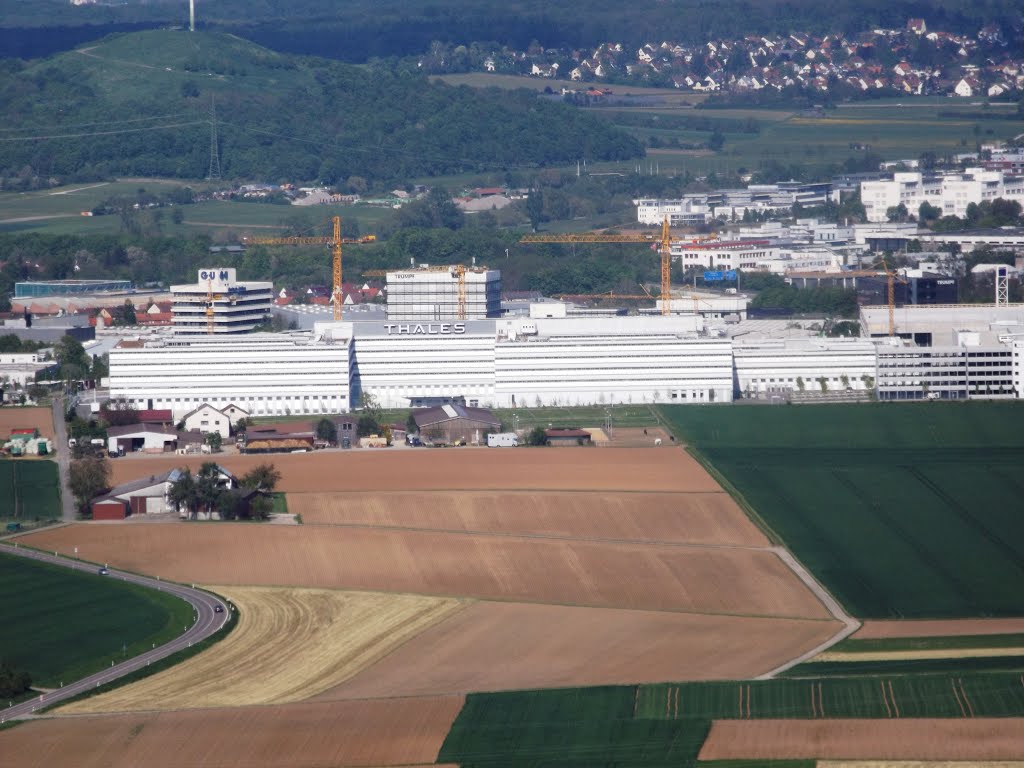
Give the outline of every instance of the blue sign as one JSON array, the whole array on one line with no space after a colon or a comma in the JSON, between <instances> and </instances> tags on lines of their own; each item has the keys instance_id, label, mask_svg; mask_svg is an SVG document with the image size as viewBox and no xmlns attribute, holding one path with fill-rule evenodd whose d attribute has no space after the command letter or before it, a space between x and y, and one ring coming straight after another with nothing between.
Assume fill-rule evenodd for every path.
<instances>
[{"instance_id":1,"label":"blue sign","mask_svg":"<svg viewBox=\"0 0 1024 768\"><path fill-rule=\"evenodd\" d=\"M703 278L705 282L711 282L722 281L724 278L724 273L721 271L705 271L704 274L704 278Z\"/></svg>"},{"instance_id":2,"label":"blue sign","mask_svg":"<svg viewBox=\"0 0 1024 768\"><path fill-rule=\"evenodd\" d=\"M737 279L737 275L736 270L729 270L725 272L725 280L730 281L734 281Z\"/></svg>"}]
</instances>

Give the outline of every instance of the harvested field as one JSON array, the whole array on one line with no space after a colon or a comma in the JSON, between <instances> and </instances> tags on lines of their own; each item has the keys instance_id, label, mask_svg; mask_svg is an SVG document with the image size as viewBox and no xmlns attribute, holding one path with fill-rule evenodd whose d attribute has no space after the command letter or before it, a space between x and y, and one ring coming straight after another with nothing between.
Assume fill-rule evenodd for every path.
<instances>
[{"instance_id":1,"label":"harvested field","mask_svg":"<svg viewBox=\"0 0 1024 768\"><path fill-rule=\"evenodd\" d=\"M423 632L362 673L322 695L320 699L378 697L440 693L623 684L669 680L698 680L754 677L827 639L840 627L837 622L756 618L484 602L477 603Z\"/></svg>"},{"instance_id":2,"label":"harvested field","mask_svg":"<svg viewBox=\"0 0 1024 768\"><path fill-rule=\"evenodd\" d=\"M1024 633L1024 618L1002 618L998 619L926 620L865 621L862 626L852 637L857 640L872 639L990 635Z\"/></svg>"},{"instance_id":3,"label":"harvested field","mask_svg":"<svg viewBox=\"0 0 1024 768\"><path fill-rule=\"evenodd\" d=\"M493 492L476 491L425 494L413 492L382 493L318 494L288 494L288 512L301 514L304 524L364 526L578 538L766 547L770 544L725 492L676 494L626 493L575 493Z\"/></svg>"},{"instance_id":4,"label":"harvested field","mask_svg":"<svg viewBox=\"0 0 1024 768\"><path fill-rule=\"evenodd\" d=\"M800 618L830 618L822 604L773 552L768 550L622 543L319 526L105 525L77 524L26 536L25 545L72 554L76 545L81 558L179 581L266 586L286 585L412 593L499 600L686 612Z\"/></svg>"},{"instance_id":5,"label":"harvested field","mask_svg":"<svg viewBox=\"0 0 1024 768\"><path fill-rule=\"evenodd\" d=\"M207 651L168 670L128 686L70 704L59 709L59 714L127 712L294 702L311 697L355 675L425 629L458 611L462 604L456 600L416 596L303 589L216 587L212 589L228 598L242 611L235 631Z\"/></svg>"},{"instance_id":6,"label":"harvested field","mask_svg":"<svg viewBox=\"0 0 1024 768\"><path fill-rule=\"evenodd\" d=\"M312 766L382 766L432 763L464 701L461 697L452 697L288 704L283 705L116 715L89 715L79 717L35 720L0 734L0 768L51 768L63 766L78 768L178 768L197 765L206 768L250 768L258 765L279 768L308 768Z\"/></svg>"},{"instance_id":7,"label":"harvested field","mask_svg":"<svg viewBox=\"0 0 1024 768\"><path fill-rule=\"evenodd\" d=\"M837 720L811 720L716 721L699 755L699 760L808 759L819 758L893 760L1014 760L1024 755L1024 719L1005 718L973 719Z\"/></svg>"},{"instance_id":8,"label":"harvested field","mask_svg":"<svg viewBox=\"0 0 1024 768\"><path fill-rule=\"evenodd\" d=\"M2 407L0 411L0 436L6 441L12 429L36 427L42 436L52 439L54 437L53 418L51 409L43 407Z\"/></svg>"},{"instance_id":9,"label":"harvested field","mask_svg":"<svg viewBox=\"0 0 1024 768\"><path fill-rule=\"evenodd\" d=\"M849 662L854 663L880 661L897 661L966 658L994 658L1024 656L1024 647L994 647L992 648L957 648L953 649L897 650L870 652L826 652L814 657L811 662Z\"/></svg>"},{"instance_id":10,"label":"harvested field","mask_svg":"<svg viewBox=\"0 0 1024 768\"><path fill-rule=\"evenodd\" d=\"M456 449L318 451L310 454L227 455L214 457L227 469L243 474L258 464L272 462L283 475L277 490L284 492L344 491L403 490L502 490L507 489L608 491L617 490L721 492L721 488L696 461L680 450L641 451L625 448L610 448L597 451L591 448L563 448L556 450L525 448L506 450L467 447ZM164 455L155 457L131 456L112 462L112 483L118 484L186 465L196 469L211 457Z\"/></svg>"}]
</instances>

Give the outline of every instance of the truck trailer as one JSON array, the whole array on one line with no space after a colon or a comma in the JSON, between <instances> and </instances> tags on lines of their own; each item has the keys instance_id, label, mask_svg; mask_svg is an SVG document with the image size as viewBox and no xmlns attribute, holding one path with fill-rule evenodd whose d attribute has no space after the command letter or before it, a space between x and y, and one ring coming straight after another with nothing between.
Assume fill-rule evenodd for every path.
<instances>
[{"instance_id":1,"label":"truck trailer","mask_svg":"<svg viewBox=\"0 0 1024 768\"><path fill-rule=\"evenodd\" d=\"M518 438L516 433L511 432L505 433L492 433L487 435L487 447L514 447L518 446Z\"/></svg>"}]
</instances>

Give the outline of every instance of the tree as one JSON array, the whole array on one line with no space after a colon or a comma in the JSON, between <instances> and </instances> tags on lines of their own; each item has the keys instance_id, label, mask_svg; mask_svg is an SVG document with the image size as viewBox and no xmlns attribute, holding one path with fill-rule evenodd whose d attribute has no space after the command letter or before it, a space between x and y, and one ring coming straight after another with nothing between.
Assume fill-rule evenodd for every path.
<instances>
[{"instance_id":1,"label":"tree","mask_svg":"<svg viewBox=\"0 0 1024 768\"><path fill-rule=\"evenodd\" d=\"M13 667L6 659L0 662L0 698L7 699L15 697L29 690L31 686L31 676L27 671Z\"/></svg>"},{"instance_id":2,"label":"tree","mask_svg":"<svg viewBox=\"0 0 1024 768\"><path fill-rule=\"evenodd\" d=\"M197 503L202 508L212 517L212 513L219 508L221 496L228 492L220 486L220 471L218 465L214 462L204 462L197 473L195 482Z\"/></svg>"},{"instance_id":3,"label":"tree","mask_svg":"<svg viewBox=\"0 0 1024 768\"><path fill-rule=\"evenodd\" d=\"M547 444L546 436L544 428L540 426L536 426L528 434L526 438L526 444L530 446L543 446Z\"/></svg>"},{"instance_id":4,"label":"tree","mask_svg":"<svg viewBox=\"0 0 1024 768\"><path fill-rule=\"evenodd\" d=\"M62 367L67 366L76 366L83 369L88 369L90 364L89 358L80 342L69 335L64 335L54 346L54 355L56 360Z\"/></svg>"},{"instance_id":5,"label":"tree","mask_svg":"<svg viewBox=\"0 0 1024 768\"><path fill-rule=\"evenodd\" d=\"M221 450L222 442L222 437L220 433L216 432L210 432L205 435L205 443L211 447L212 452L218 452Z\"/></svg>"},{"instance_id":6,"label":"tree","mask_svg":"<svg viewBox=\"0 0 1024 768\"><path fill-rule=\"evenodd\" d=\"M266 493L272 493L276 487L281 478L281 473L275 468L273 464L260 464L255 467L240 479L239 483L243 488L254 489Z\"/></svg>"},{"instance_id":7,"label":"tree","mask_svg":"<svg viewBox=\"0 0 1024 768\"><path fill-rule=\"evenodd\" d=\"M357 422L357 436L362 437L375 434L379 434L380 430L380 426L377 419L370 415L362 415Z\"/></svg>"},{"instance_id":8,"label":"tree","mask_svg":"<svg viewBox=\"0 0 1024 768\"><path fill-rule=\"evenodd\" d=\"M124 303L117 313L117 322L122 325L132 326L137 325L136 308L130 299L125 299Z\"/></svg>"},{"instance_id":9,"label":"tree","mask_svg":"<svg viewBox=\"0 0 1024 768\"><path fill-rule=\"evenodd\" d=\"M827 377L819 377L817 380L821 388L821 392L827 392L828 388Z\"/></svg>"},{"instance_id":10,"label":"tree","mask_svg":"<svg viewBox=\"0 0 1024 768\"><path fill-rule=\"evenodd\" d=\"M801 392L805 391L806 384L803 378L798 376L796 380L796 383L799 391Z\"/></svg>"},{"instance_id":11,"label":"tree","mask_svg":"<svg viewBox=\"0 0 1024 768\"><path fill-rule=\"evenodd\" d=\"M538 189L532 189L529 193L525 203L526 213L530 221L532 231L536 232L541 222L544 222L544 202L542 192Z\"/></svg>"},{"instance_id":12,"label":"tree","mask_svg":"<svg viewBox=\"0 0 1024 768\"><path fill-rule=\"evenodd\" d=\"M108 459L93 456L71 461L70 465L69 484L72 492L78 505L79 513L85 516L90 515L89 503L97 495L110 488L111 469Z\"/></svg>"},{"instance_id":13,"label":"tree","mask_svg":"<svg viewBox=\"0 0 1024 768\"><path fill-rule=\"evenodd\" d=\"M198 498L195 480L189 468L186 468L179 473L178 479L173 482L168 491L168 500L179 514L184 508L192 519L195 515L198 507Z\"/></svg>"},{"instance_id":14,"label":"tree","mask_svg":"<svg viewBox=\"0 0 1024 768\"><path fill-rule=\"evenodd\" d=\"M318 421L316 427L316 437L332 445L337 444L337 427L335 423L332 419L323 418Z\"/></svg>"},{"instance_id":15,"label":"tree","mask_svg":"<svg viewBox=\"0 0 1024 768\"><path fill-rule=\"evenodd\" d=\"M418 425L415 419L414 413L410 411L407 417L406 422L406 428L407 434L414 434L418 432Z\"/></svg>"}]
</instances>

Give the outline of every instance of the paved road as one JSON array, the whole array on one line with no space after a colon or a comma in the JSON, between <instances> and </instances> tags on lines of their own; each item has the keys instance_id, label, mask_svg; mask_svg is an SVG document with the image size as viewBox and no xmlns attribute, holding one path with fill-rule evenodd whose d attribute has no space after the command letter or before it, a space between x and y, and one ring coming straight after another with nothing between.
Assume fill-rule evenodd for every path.
<instances>
[{"instance_id":1,"label":"paved road","mask_svg":"<svg viewBox=\"0 0 1024 768\"><path fill-rule=\"evenodd\" d=\"M54 395L52 405L54 428L54 447L57 457L61 492L62 518L65 522L73 522L76 518L75 502L69 486L69 467L71 450L68 446L68 440L64 416L65 412L64 398L59 395Z\"/></svg>"},{"instance_id":2,"label":"paved road","mask_svg":"<svg viewBox=\"0 0 1024 768\"><path fill-rule=\"evenodd\" d=\"M224 601L211 594L180 585L111 569L107 578L118 579L156 589L178 596L192 605L195 611L195 622L174 640L76 682L70 683L17 705L0 710L0 722L31 716L34 711L54 704L116 679L185 648L212 635L221 629L227 621L229 608ZM98 566L27 549L4 546L0 551L39 561L54 563L76 570L95 573ZM214 610L219 604L224 612L218 613Z\"/></svg>"}]
</instances>

